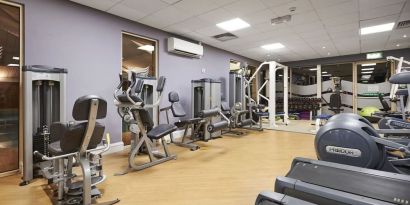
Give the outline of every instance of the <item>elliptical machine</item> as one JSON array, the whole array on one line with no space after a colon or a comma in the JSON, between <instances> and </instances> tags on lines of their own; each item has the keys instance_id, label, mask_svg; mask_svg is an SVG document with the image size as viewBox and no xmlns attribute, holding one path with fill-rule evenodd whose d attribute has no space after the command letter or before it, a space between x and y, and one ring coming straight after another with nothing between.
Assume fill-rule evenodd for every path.
<instances>
[{"instance_id":1,"label":"elliptical machine","mask_svg":"<svg viewBox=\"0 0 410 205\"><path fill-rule=\"evenodd\" d=\"M393 140L380 137L377 130L374 129L368 120L356 114L350 113L344 113L336 115L329 119L328 123L321 127L317 133L315 139L315 148L318 159L320 160L344 164L366 168L404 174L410 174L410 144L404 141L400 143Z\"/></svg>"}]
</instances>

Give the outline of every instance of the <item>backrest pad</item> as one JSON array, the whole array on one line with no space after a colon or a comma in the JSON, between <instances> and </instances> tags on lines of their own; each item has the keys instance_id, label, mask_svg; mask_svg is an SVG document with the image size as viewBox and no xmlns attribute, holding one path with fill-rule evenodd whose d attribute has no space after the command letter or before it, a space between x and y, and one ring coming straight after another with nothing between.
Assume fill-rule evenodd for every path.
<instances>
[{"instance_id":1,"label":"backrest pad","mask_svg":"<svg viewBox=\"0 0 410 205\"><path fill-rule=\"evenodd\" d=\"M97 119L101 119L106 117L107 113L107 102L102 97L95 95L87 95L79 98L75 101L72 113L73 118L77 121L81 121L88 120L89 117L90 105L92 99L96 99L99 101L97 113Z\"/></svg>"}]
</instances>

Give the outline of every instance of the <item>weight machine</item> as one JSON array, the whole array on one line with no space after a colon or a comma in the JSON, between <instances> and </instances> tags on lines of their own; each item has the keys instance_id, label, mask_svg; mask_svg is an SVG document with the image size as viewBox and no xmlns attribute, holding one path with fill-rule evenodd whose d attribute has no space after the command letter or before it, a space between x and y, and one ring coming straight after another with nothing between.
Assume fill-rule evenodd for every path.
<instances>
[{"instance_id":1,"label":"weight machine","mask_svg":"<svg viewBox=\"0 0 410 205\"><path fill-rule=\"evenodd\" d=\"M283 70L283 82L284 86L283 95L283 110L284 112L283 117L283 121L285 125L289 124L288 105L288 67L274 61L267 62L262 62L249 79L243 78L244 86L242 97L243 97L242 102L249 102L247 103L242 103L250 108L247 109L252 110L252 103L259 104L262 98L268 101L268 112L263 113L262 117L268 117L269 124L267 128L273 129L278 126L276 123L276 76L276 72L281 69ZM251 85L254 80L259 86L258 78L257 77L264 68L263 67L267 64L269 73L269 78L264 81L260 87L258 86L256 100L252 99L251 94ZM269 92L269 97L261 93L265 87ZM252 120L252 112L250 112L250 117Z\"/></svg>"}]
</instances>

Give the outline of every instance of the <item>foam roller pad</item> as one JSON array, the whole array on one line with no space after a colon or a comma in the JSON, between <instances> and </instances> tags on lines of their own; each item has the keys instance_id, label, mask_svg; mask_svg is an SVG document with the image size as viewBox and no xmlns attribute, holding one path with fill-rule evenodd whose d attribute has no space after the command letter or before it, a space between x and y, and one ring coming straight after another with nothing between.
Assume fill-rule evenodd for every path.
<instances>
[{"instance_id":1,"label":"foam roller pad","mask_svg":"<svg viewBox=\"0 0 410 205\"><path fill-rule=\"evenodd\" d=\"M210 117L214 116L219 114L219 110L220 109L216 108L215 109L203 110L199 113L199 116L203 118Z\"/></svg>"},{"instance_id":2,"label":"foam roller pad","mask_svg":"<svg viewBox=\"0 0 410 205\"><path fill-rule=\"evenodd\" d=\"M212 133L223 129L228 127L229 125L230 124L226 121L222 121L212 124L208 125L207 129L208 131L208 132Z\"/></svg>"}]
</instances>

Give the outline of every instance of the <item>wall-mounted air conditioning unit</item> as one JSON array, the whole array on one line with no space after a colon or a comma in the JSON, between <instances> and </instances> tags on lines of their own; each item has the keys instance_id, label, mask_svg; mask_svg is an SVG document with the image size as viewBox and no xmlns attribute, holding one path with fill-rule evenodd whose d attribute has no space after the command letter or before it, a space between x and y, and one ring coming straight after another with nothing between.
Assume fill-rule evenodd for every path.
<instances>
[{"instance_id":1,"label":"wall-mounted air conditioning unit","mask_svg":"<svg viewBox=\"0 0 410 205\"><path fill-rule=\"evenodd\" d=\"M172 37L168 38L168 52L170 52L195 58L201 58L203 55L203 46L199 44L197 44L187 41Z\"/></svg>"}]
</instances>

